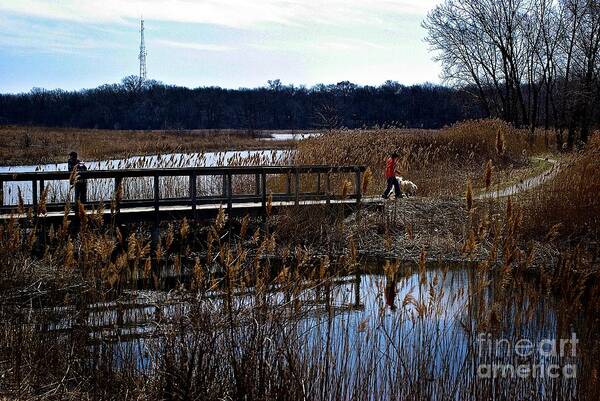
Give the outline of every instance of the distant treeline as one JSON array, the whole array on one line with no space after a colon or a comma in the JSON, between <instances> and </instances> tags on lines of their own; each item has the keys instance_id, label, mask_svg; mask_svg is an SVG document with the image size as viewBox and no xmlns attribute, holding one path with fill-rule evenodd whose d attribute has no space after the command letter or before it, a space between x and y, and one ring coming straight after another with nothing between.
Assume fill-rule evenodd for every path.
<instances>
[{"instance_id":1,"label":"distant treeline","mask_svg":"<svg viewBox=\"0 0 600 401\"><path fill-rule=\"evenodd\" d=\"M254 130L269 129L301 129L346 127L353 128L389 125L408 127L437 128L468 118L486 117L480 104L469 93L442 86L428 84L405 86L389 80L380 86L359 86L347 81L331 85L317 85L310 88L282 84L279 80L269 81L265 87L249 89L225 89L217 87L187 88L167 85L154 81L141 82L137 77L131 75L118 84L104 85L94 89L73 91L34 89L30 93L0 95L0 124L13 124L113 129L213 129L228 128Z\"/></svg>"}]
</instances>

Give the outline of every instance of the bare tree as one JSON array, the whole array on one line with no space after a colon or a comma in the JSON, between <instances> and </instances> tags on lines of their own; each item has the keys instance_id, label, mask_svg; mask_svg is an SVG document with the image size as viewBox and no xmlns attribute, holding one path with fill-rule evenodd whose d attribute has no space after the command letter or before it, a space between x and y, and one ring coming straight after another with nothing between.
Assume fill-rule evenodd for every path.
<instances>
[{"instance_id":1,"label":"bare tree","mask_svg":"<svg viewBox=\"0 0 600 401\"><path fill-rule=\"evenodd\" d=\"M599 0L446 0L431 11L423 23L428 32L426 40L435 52L435 59L442 63L444 80L453 85L474 90L473 94L480 100L485 110L518 126L529 126L532 136L536 127L543 124L546 131L553 125L557 130L557 139L561 144L564 127L568 127L568 145L572 147L576 131L582 141L586 141L589 134L594 105L597 101L600 36Z\"/></svg>"}]
</instances>

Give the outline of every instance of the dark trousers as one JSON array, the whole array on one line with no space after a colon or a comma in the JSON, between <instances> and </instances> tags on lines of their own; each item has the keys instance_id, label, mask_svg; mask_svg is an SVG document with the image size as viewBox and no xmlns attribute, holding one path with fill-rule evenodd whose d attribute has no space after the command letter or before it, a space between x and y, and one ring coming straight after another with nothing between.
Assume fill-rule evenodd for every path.
<instances>
[{"instance_id":1,"label":"dark trousers","mask_svg":"<svg viewBox=\"0 0 600 401\"><path fill-rule=\"evenodd\" d=\"M81 182L76 182L74 186L75 198L75 202L80 201L78 202L85 203L87 202L87 182L85 181L79 181Z\"/></svg>"},{"instance_id":2,"label":"dark trousers","mask_svg":"<svg viewBox=\"0 0 600 401\"><path fill-rule=\"evenodd\" d=\"M400 186L396 177L388 177L387 180L387 187L383 194L383 197L386 198L388 197L393 186L394 190L396 198L400 198L401 196L401 191Z\"/></svg>"}]
</instances>

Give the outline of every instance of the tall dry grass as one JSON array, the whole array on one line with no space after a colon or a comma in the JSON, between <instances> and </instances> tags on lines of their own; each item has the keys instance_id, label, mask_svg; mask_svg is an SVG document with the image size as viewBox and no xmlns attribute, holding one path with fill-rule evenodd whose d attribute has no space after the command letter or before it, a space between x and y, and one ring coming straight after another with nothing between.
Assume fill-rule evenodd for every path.
<instances>
[{"instance_id":1,"label":"tall dry grass","mask_svg":"<svg viewBox=\"0 0 600 401\"><path fill-rule=\"evenodd\" d=\"M222 400L237 399L371 400L376 399L421 400L441 399L598 400L598 320L594 318L600 298L600 284L592 261L575 248L563 253L559 262L545 265L525 236L530 206L519 199L483 205L474 200L471 188L466 204L463 252L465 260L474 260L458 269L442 262L436 267L427 266L427 250L422 250L417 264L391 260L371 265L360 259L355 237L347 234L366 230L359 221L313 211L281 216L267 215L265 223L247 217L237 221L229 220L223 211L207 226L186 220L163 225L153 259L148 227L108 225L101 216L102 203L91 216L78 209L82 223L75 232L65 223L45 231L32 219L21 224L13 219L0 227L0 363L0 395L16 399ZM420 135L404 140L400 131L391 137L401 153L408 170L451 193L450 184L436 182L453 174L446 171L441 178L430 177L428 170L440 171L465 161L479 176L490 158L497 165L515 163L523 157L520 141L506 138L502 124L488 128L485 141L469 145L484 123L471 123L438 133ZM576 359L559 359L559 363L575 362L582 373L575 382L542 377L490 380L476 377L477 364L519 362L513 354L481 355L476 347L480 332L515 343L520 339L567 338L574 329L580 338L582 352ZM336 133L302 145L297 160L367 164L375 174L384 161L373 150L389 142L389 132L374 132L379 141L374 149L346 145L344 138L356 138L357 144L371 146L365 133ZM386 227L384 247L402 232ZM579 155L587 164L579 172L589 171L593 153ZM168 291L139 291L139 287L168 287ZM493 174L485 167L483 180L493 182ZM486 257L475 262L478 249L485 249ZM328 244L315 252L312 243ZM462 194L466 180L456 186ZM591 199L582 195L572 200Z\"/></svg>"},{"instance_id":2,"label":"tall dry grass","mask_svg":"<svg viewBox=\"0 0 600 401\"><path fill-rule=\"evenodd\" d=\"M575 242L583 240L592 240L597 248L597 240L600 236L600 164L600 133L596 133L583 149L562 161L556 175L532 191L523 194L522 198L526 209L524 230L526 235L541 238L547 237L552 238L558 237Z\"/></svg>"},{"instance_id":3,"label":"tall dry grass","mask_svg":"<svg viewBox=\"0 0 600 401\"><path fill-rule=\"evenodd\" d=\"M358 260L352 238L346 238L346 253L336 258L308 253L301 245L290 249L280 242L277 229L259 230L246 218L228 236L226 218L222 212L208 228L203 238L205 254L194 259L191 282L177 286L171 293L139 293L126 291L127 276L118 274L135 269L142 275L148 267L143 263L146 246L136 232L107 237L105 274L91 276L102 242L93 240L93 231L84 226L84 240L69 248L67 238L62 261L52 266L81 278L49 295L57 304L46 303L36 289L20 298L3 297L0 357L3 380L0 391L20 399L138 399L206 400L237 399L369 400L376 399L421 400L439 399L594 400L598 395L593 370L598 348L594 341L597 320L581 318L580 288L574 287L562 294L566 302L556 302L547 292L564 278L548 274L536 282L524 281L522 275L531 263L516 240L522 220L522 210L510 204L501 215L472 215L473 235L468 237L467 254L487 241L494 243L489 259L457 269L443 263L434 268L427 266L425 250L416 264L390 260L372 266ZM479 333L516 343L519 339L568 338L575 329L585 350L578 358L559 358L558 363L577 363L582 375L576 382L545 377L478 379L475 368L481 363L523 363L512 353L487 354L477 348ZM198 234L184 222L167 228L161 240L161 252L172 256L166 268L183 269L181 261L189 250L180 239ZM124 252L110 263L109 250L125 246ZM21 239L13 252L13 259L27 249ZM280 254L278 266L269 255ZM119 297L110 294L122 285Z\"/></svg>"},{"instance_id":4,"label":"tall dry grass","mask_svg":"<svg viewBox=\"0 0 600 401\"><path fill-rule=\"evenodd\" d=\"M372 193L383 192L385 160L393 152L400 154L399 165L403 176L413 181L418 185L420 195L427 196L459 195L462 191L467 177L473 177L480 174L481 166L491 160L496 169L511 168L528 163L528 155L548 151L542 134L534 136L534 145L527 144L527 130L516 129L501 120L479 120L462 122L448 128L433 131L390 128L373 130L349 130L336 131L302 141L298 144L296 162L310 164L361 164L369 167L373 175Z\"/></svg>"},{"instance_id":5,"label":"tall dry grass","mask_svg":"<svg viewBox=\"0 0 600 401\"><path fill-rule=\"evenodd\" d=\"M3 165L29 165L62 162L66 162L69 152L77 151L82 160L99 160L120 158L141 155L190 152L233 150L287 148L291 146L290 141L263 141L263 137L271 134L250 134L242 130L203 130L181 131L136 131L38 127L0 126L0 135L3 139L0 145L0 159Z\"/></svg>"}]
</instances>

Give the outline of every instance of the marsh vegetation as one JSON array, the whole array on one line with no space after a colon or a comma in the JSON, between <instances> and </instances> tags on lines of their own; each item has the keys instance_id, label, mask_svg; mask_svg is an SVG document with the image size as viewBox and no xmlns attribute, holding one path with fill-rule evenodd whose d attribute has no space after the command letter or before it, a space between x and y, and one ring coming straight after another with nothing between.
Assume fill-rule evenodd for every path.
<instances>
[{"instance_id":1,"label":"marsh vegetation","mask_svg":"<svg viewBox=\"0 0 600 401\"><path fill-rule=\"evenodd\" d=\"M274 214L269 206L265 218L229 218L223 208L212 222L184 220L163 224L156 252L151 251L150 227L143 224L115 225L72 203L82 222L74 231L66 220L55 227L43 227L38 220L8 219L0 225L1 294L0 392L16 399L296 399L319 400L428 399L597 400L598 318L600 291L598 276L599 173L598 134L578 153L559 154L542 131L534 135L494 119L462 123L440 131L409 131L395 128L333 131L299 142L281 163L361 164L369 167L361 185L366 196L381 196L385 154L397 150L405 176L419 184L418 197L387 202L383 208L365 206L358 212L342 206L290 209ZM485 353L480 335L493 340L517 341L571 338L574 332L579 340L576 355L533 355L524 360L513 352ZM477 199L476 191L492 191L513 179L511 172L518 170L517 179L540 172L530 157L539 155L560 158L560 171L535 188L503 198ZM512 364L575 366L577 375L481 378L477 369L481 365ZM143 184L131 182L126 194L134 195L143 190ZM341 176L335 189L342 194L348 182ZM177 183L164 183L170 190L177 191ZM238 163L261 163L251 158ZM273 190L284 183L270 182Z\"/></svg>"}]
</instances>

